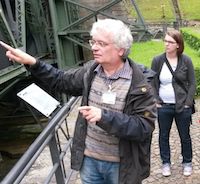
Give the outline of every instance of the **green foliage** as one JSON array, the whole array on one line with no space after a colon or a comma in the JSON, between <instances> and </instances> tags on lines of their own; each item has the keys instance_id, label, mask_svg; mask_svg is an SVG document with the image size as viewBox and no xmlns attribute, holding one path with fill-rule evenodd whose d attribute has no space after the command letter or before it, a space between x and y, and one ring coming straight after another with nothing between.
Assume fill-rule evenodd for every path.
<instances>
[{"instance_id":1,"label":"green foliage","mask_svg":"<svg viewBox=\"0 0 200 184\"><path fill-rule=\"evenodd\" d=\"M181 31L184 37L185 42L187 42L187 44L191 46L193 49L197 50L197 51L200 57L200 32L196 31L196 30L189 28L182 28Z\"/></svg>"},{"instance_id":2,"label":"green foliage","mask_svg":"<svg viewBox=\"0 0 200 184\"><path fill-rule=\"evenodd\" d=\"M200 56L200 31L198 29L192 28L182 28L181 31L183 35L185 42L191 47L195 50L197 51L197 55L199 56L197 59L197 61L195 65L194 64L195 70L196 86L196 95L199 96L200 96L200 74L199 76L200 70L199 58Z\"/></svg>"},{"instance_id":3,"label":"green foliage","mask_svg":"<svg viewBox=\"0 0 200 184\"><path fill-rule=\"evenodd\" d=\"M196 96L198 96L199 98L200 94L200 74L199 76L200 72L200 68L198 67L195 68L195 72L196 86Z\"/></svg>"}]
</instances>

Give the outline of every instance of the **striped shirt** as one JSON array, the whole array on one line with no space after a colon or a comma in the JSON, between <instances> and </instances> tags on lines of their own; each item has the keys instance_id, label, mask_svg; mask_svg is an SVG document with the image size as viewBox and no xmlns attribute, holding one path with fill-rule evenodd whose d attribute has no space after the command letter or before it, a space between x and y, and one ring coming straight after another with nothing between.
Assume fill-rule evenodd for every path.
<instances>
[{"instance_id":1,"label":"striped shirt","mask_svg":"<svg viewBox=\"0 0 200 184\"><path fill-rule=\"evenodd\" d=\"M98 65L95 71L97 73L92 83L92 84L89 96L89 100L88 105L92 106L117 112L122 113L125 103L126 96L128 91L130 87L132 76L132 69L127 60L122 69L121 69L112 75L108 77L105 74L101 65ZM92 157L96 159L108 161L119 162L119 140L116 136L109 134L105 131L96 125L92 124L88 124L86 140L86 146L84 154L88 156ZM116 93L116 97L115 104L108 104L102 102L102 97L103 93L108 92L109 88L109 84L111 87L111 92Z\"/></svg>"}]
</instances>

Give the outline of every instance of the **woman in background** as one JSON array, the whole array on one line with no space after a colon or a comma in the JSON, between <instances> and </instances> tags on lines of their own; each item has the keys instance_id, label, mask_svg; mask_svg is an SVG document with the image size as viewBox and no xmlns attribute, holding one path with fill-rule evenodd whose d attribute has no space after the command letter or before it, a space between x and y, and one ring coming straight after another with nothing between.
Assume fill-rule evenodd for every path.
<instances>
[{"instance_id":1,"label":"woman in background","mask_svg":"<svg viewBox=\"0 0 200 184\"><path fill-rule=\"evenodd\" d=\"M162 172L163 176L171 176L171 170L170 147L169 142L170 130L174 119L177 127L181 142L181 153L183 158L182 162L183 166L183 173L186 177L192 174L192 144L190 134L190 128L192 111L193 99L195 92L195 77L193 65L191 59L187 56L183 54L184 48L184 44L182 35L179 31L175 30L171 30L166 33L164 40L165 48L165 52L160 55L153 58L152 64L151 68L157 73L155 78L152 84L154 88L157 101L158 116L159 132L159 142L160 154L162 162Z\"/></svg>"}]
</instances>

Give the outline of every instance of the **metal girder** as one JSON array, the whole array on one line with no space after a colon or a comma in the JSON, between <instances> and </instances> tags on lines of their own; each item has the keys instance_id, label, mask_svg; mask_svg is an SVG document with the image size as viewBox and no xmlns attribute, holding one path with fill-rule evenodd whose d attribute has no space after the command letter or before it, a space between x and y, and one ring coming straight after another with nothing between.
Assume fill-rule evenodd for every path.
<instances>
[{"instance_id":1,"label":"metal girder","mask_svg":"<svg viewBox=\"0 0 200 184\"><path fill-rule=\"evenodd\" d=\"M4 69L0 71L0 84L2 84L7 81L13 78L18 76L23 73L27 71L26 70L24 66L22 65L16 65L18 66L13 67L15 66L11 66Z\"/></svg>"},{"instance_id":2,"label":"metal girder","mask_svg":"<svg viewBox=\"0 0 200 184\"><path fill-rule=\"evenodd\" d=\"M93 19L93 22L96 21L98 16L102 16L112 18L117 18L117 17L105 11L122 1L123 0L113 0L103 4L96 9L84 4L83 1L63 0L37 0L39 1L31 0L15 0L15 19L11 9L10 1L4 1L7 8L6 13L8 18L6 18L1 3L0 4L0 23L1 27L0 30L4 36L3 40L15 47L21 47L22 50L27 51L35 56L41 57L48 53L49 58L51 58L55 61L50 61L50 63L56 63L59 68L63 68L75 65L81 60L83 59L81 55L81 49L85 48L89 50L90 48L87 42L89 38L89 28L83 26L88 20ZM130 26L135 32L142 32L140 38L145 34L146 28L145 23L135 1L131 1L138 15L139 24L133 22ZM1 78L1 82L5 81L25 71L21 66L16 68L13 64L8 70L1 70L2 75ZM27 40L27 30L26 23L30 30L33 40ZM85 15L80 17L80 9L84 9L88 13ZM36 51L32 51L31 45L35 44ZM131 24L126 20L120 19L126 23ZM15 71L19 68L19 72ZM9 75L6 74L7 71ZM13 69L9 69L13 67Z\"/></svg>"},{"instance_id":3,"label":"metal girder","mask_svg":"<svg viewBox=\"0 0 200 184\"><path fill-rule=\"evenodd\" d=\"M182 26L182 19L181 12L179 6L178 0L171 0L173 6L174 12L176 19L176 21L178 25L179 26L177 27Z\"/></svg>"},{"instance_id":4,"label":"metal girder","mask_svg":"<svg viewBox=\"0 0 200 184\"><path fill-rule=\"evenodd\" d=\"M50 8L52 24L53 25L54 37L56 49L57 62L59 67L62 68L66 66L70 66L74 65L79 62L76 59L81 60L78 55L80 54L78 48L79 47L83 48L90 49L88 43L89 35L89 31L88 24L86 27L87 21L93 19L92 23L97 20L98 16L102 16L110 18L119 19L111 13L105 12L123 0L113 0L103 4L97 8L90 7L87 0L88 5L84 5L83 1L65 0L49 0L49 4ZM120 19L124 22L129 25L133 32L139 33L138 39L140 40L147 32L147 28L144 20L135 1L132 1L133 7L137 13L139 22L131 23L126 20ZM80 16L80 9L84 10L88 14Z\"/></svg>"},{"instance_id":5,"label":"metal girder","mask_svg":"<svg viewBox=\"0 0 200 184\"><path fill-rule=\"evenodd\" d=\"M95 17L96 20L97 18L96 16L99 14L101 14L111 18L117 18L115 17L114 16L110 14L110 15L103 12L105 10L111 7L120 2L122 1L120 0L114 0L110 2L95 10L92 9L94 8L89 8L89 6L86 6L82 4L69 0L63 0L66 2L76 5L92 12L93 13L89 13L87 16L83 17L68 25L67 27L63 28L63 32L64 31L75 26L80 24L83 23L89 19L93 17Z\"/></svg>"},{"instance_id":6,"label":"metal girder","mask_svg":"<svg viewBox=\"0 0 200 184\"><path fill-rule=\"evenodd\" d=\"M49 7L50 11L51 19L53 30L55 44L56 56L57 64L59 68L64 68L67 66L71 66L75 65L76 61L76 57L77 53L75 51L75 47L71 41L61 38L58 33L62 28L63 26L67 25L72 21L70 15L68 4L61 0L49 0Z\"/></svg>"},{"instance_id":7,"label":"metal girder","mask_svg":"<svg viewBox=\"0 0 200 184\"><path fill-rule=\"evenodd\" d=\"M7 92L13 89L13 85L14 87L16 83L17 84L18 81L19 83L19 79L17 79L13 81L9 84L5 86L7 87L4 87L0 92L0 101L3 96L4 98L4 94L5 96Z\"/></svg>"},{"instance_id":8,"label":"metal girder","mask_svg":"<svg viewBox=\"0 0 200 184\"><path fill-rule=\"evenodd\" d=\"M22 50L26 51L26 31L25 14L25 1L23 0L15 0L16 14L16 19L17 29L16 34L17 32L16 39L18 47L21 47Z\"/></svg>"},{"instance_id":9,"label":"metal girder","mask_svg":"<svg viewBox=\"0 0 200 184\"><path fill-rule=\"evenodd\" d=\"M53 34L49 12L48 2L45 0L36 0L38 1L32 0L26 0L25 6L25 10L27 27L27 37L32 37L32 46L31 43L27 44L28 49L31 54L35 56L39 56L39 57L44 55L47 54L52 56L54 52L54 41ZM34 44L34 48L30 48L33 47Z\"/></svg>"},{"instance_id":10,"label":"metal girder","mask_svg":"<svg viewBox=\"0 0 200 184\"><path fill-rule=\"evenodd\" d=\"M131 0L131 2L133 5L136 12L138 16L138 20L139 26L137 23L137 25L143 29L145 32L147 29L146 24L142 15L138 7L136 2L134 1L136 0Z\"/></svg>"},{"instance_id":11,"label":"metal girder","mask_svg":"<svg viewBox=\"0 0 200 184\"><path fill-rule=\"evenodd\" d=\"M16 47L17 45L14 37L7 20L5 16L4 11L2 7L2 3L0 1L0 31L2 35L2 36L4 39L5 40L11 44L11 42L13 46Z\"/></svg>"},{"instance_id":12,"label":"metal girder","mask_svg":"<svg viewBox=\"0 0 200 184\"><path fill-rule=\"evenodd\" d=\"M14 47L17 47L16 37L14 37L18 34L18 30L16 26L16 22L14 20L13 13L12 15L10 1L4 1L6 9L3 9L2 4L2 2L0 2L0 33L1 39ZM21 65L14 63L9 62L2 50L1 49L1 54L3 54L1 59L2 60L0 61L5 63L5 66L1 68L0 73L0 84L1 84L8 81L13 78L18 77L16 76L20 75L26 71L23 65Z\"/></svg>"},{"instance_id":13,"label":"metal girder","mask_svg":"<svg viewBox=\"0 0 200 184\"><path fill-rule=\"evenodd\" d=\"M71 31L70 29L72 28L73 30L72 31L74 31L73 27L77 26L75 25L80 25L80 24L85 22L89 19L98 15L102 15L109 18L113 18L116 19L117 17L111 14L105 13L104 11L109 8L110 8L115 5L121 2L123 0L114 0L110 2L95 10L94 8L90 8L90 7L73 1L71 0L64 0L64 1L72 4L85 9L93 13L90 13L86 16L82 17L74 22L73 22L66 27L60 32L62 33L66 31L69 32ZM136 12L138 16L139 24L137 23L131 23L128 21L122 18L119 19L123 21L123 22L129 25L131 24L132 27L134 27L135 31L142 30L147 30L147 28L144 20L135 1L133 0L131 0L131 1ZM78 32L81 30L77 30Z\"/></svg>"}]
</instances>

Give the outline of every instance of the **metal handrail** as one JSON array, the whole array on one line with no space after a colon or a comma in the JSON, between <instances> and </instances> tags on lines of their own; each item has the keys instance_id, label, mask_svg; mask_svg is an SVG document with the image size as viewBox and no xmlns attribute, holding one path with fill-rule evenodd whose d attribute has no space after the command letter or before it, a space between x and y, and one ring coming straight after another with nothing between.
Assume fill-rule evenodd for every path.
<instances>
[{"instance_id":1,"label":"metal handrail","mask_svg":"<svg viewBox=\"0 0 200 184\"><path fill-rule=\"evenodd\" d=\"M71 97L67 103L50 119L48 124L35 140L28 149L18 161L10 171L4 178L1 182L1 184L17 184L21 182L36 160L42 152L47 145L49 145L52 160L53 164L53 167L46 179L44 183L48 184L55 173L56 181L57 183L62 184L66 183L66 181L69 181L69 178L66 178L65 169L62 165L64 157L71 144L72 138L68 137L69 139L63 149L61 151L61 148L57 146L60 145L59 141L56 137L56 133L58 129L62 128L61 126L66 120L73 106L78 102L79 98L75 97ZM68 176L70 177L71 173Z\"/></svg>"}]
</instances>

